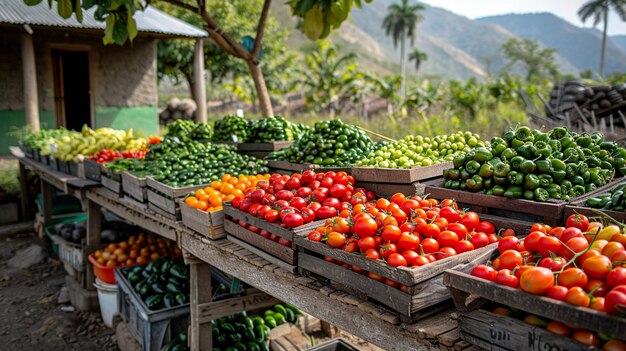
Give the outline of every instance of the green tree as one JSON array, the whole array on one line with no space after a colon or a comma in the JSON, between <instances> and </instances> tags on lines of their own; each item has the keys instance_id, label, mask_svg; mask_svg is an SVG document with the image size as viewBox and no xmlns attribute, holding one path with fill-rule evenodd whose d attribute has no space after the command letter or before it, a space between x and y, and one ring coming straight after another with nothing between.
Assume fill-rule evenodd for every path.
<instances>
[{"instance_id":1,"label":"green tree","mask_svg":"<svg viewBox=\"0 0 626 351\"><path fill-rule=\"evenodd\" d=\"M208 11L214 14L216 22L224 23L223 30L231 34L233 38L239 41L246 35L254 35L256 28L256 24L247 18L259 18L263 5L263 0L233 0L231 1L214 1L207 4ZM167 76L174 78L176 82L187 81L193 97L193 54L194 46L192 40L176 39L174 40L161 40L158 44L158 68L159 77ZM286 43L288 31L282 26L270 15L267 19L265 31L265 41L263 45L263 54L266 59L259 62L269 91L273 91L272 82L281 80L275 75L281 75L283 70L276 70L293 61L293 55L287 52ZM244 62L226 53L214 43L205 43L205 56L207 77L211 83L220 83L226 78L235 78L248 75L248 70ZM197 15L167 3L158 3L154 5L161 10L196 26L202 26L202 19Z\"/></svg>"},{"instance_id":2,"label":"green tree","mask_svg":"<svg viewBox=\"0 0 626 351\"><path fill-rule=\"evenodd\" d=\"M89 9L95 6L94 16L96 20L105 22L104 36L103 40L104 44L114 44L122 45L128 40L132 41L137 36L137 26L133 17L135 12L143 10L146 6L164 2L198 15L203 20L203 27L218 47L232 57L242 60L247 67L254 82L256 92L263 116L272 116L273 112L268 90L263 73L259 65L259 57L271 2L271 0L264 0L257 23L251 52L248 50L220 25L216 18L216 14L208 5L216 1L196 0L85 0L48 0L49 5L56 1L58 14L66 19L75 14L77 21L82 22L83 16L83 9ZM361 0L343 0L340 8L333 11L333 6L327 5L327 0L294 0L289 2L294 14L304 19L303 32L314 28L316 31L322 21L322 29L328 34L332 28L338 28L348 16L353 6L361 7ZM28 5L37 5L44 0L22 0ZM253 22L253 18L241 16L245 20ZM320 37L324 33L320 32L316 37ZM341 17L336 16L341 13Z\"/></svg>"},{"instance_id":3,"label":"green tree","mask_svg":"<svg viewBox=\"0 0 626 351\"><path fill-rule=\"evenodd\" d=\"M626 0L590 0L581 7L578 12L580 18L584 23L593 16L593 22L595 27L602 21L604 26L601 50L601 56L599 70L599 74L602 78L604 72L606 45L608 21L608 14L611 9L616 12L623 21L626 21Z\"/></svg>"},{"instance_id":4,"label":"green tree","mask_svg":"<svg viewBox=\"0 0 626 351\"><path fill-rule=\"evenodd\" d=\"M415 40L417 23L423 19L423 16L419 13L427 8L421 4L409 4L409 0L401 0L400 4L393 4L388 7L388 11L383 21L382 26L387 36L391 36L395 47L400 43L401 77L402 75L401 95L404 99L406 90L406 57L405 53L406 39L409 38L413 46Z\"/></svg>"},{"instance_id":5,"label":"green tree","mask_svg":"<svg viewBox=\"0 0 626 351\"><path fill-rule=\"evenodd\" d=\"M509 60L509 64L504 69L516 63L520 63L524 65L526 69L526 80L529 81L536 79L544 78L548 76L554 77L558 75L558 65L556 64L554 54L556 50L552 48L541 48L538 42L527 38L518 39L513 37L502 45L505 57Z\"/></svg>"},{"instance_id":6,"label":"green tree","mask_svg":"<svg viewBox=\"0 0 626 351\"><path fill-rule=\"evenodd\" d=\"M356 54L350 53L340 57L335 47L326 41L318 41L315 50L306 55L306 68L300 70L301 78L298 82L305 90L307 105L318 107L329 112L333 118L343 110L348 102L356 103L360 101L367 95L374 91L373 78L364 72L358 70Z\"/></svg>"},{"instance_id":7,"label":"green tree","mask_svg":"<svg viewBox=\"0 0 626 351\"><path fill-rule=\"evenodd\" d=\"M420 51L417 47L409 54L408 60L409 58L409 61L414 61L416 73L418 72L420 67L422 63L428 59L428 55L424 52Z\"/></svg>"},{"instance_id":8,"label":"green tree","mask_svg":"<svg viewBox=\"0 0 626 351\"><path fill-rule=\"evenodd\" d=\"M393 75L382 78L372 77L371 81L375 86L377 94L382 98L386 100L387 112L390 116L394 111L394 105L397 99L397 93L401 85L401 76Z\"/></svg>"}]
</instances>

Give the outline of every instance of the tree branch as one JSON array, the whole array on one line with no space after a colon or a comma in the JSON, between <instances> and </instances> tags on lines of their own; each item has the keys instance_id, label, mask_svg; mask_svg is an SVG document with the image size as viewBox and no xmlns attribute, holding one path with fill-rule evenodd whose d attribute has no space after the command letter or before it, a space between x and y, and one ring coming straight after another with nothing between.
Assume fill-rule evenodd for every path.
<instances>
[{"instance_id":1,"label":"tree branch","mask_svg":"<svg viewBox=\"0 0 626 351\"><path fill-rule=\"evenodd\" d=\"M221 35L207 25L205 25L204 28L208 32L210 37L214 40L217 45L228 54L237 58L241 58L224 39Z\"/></svg>"},{"instance_id":2,"label":"tree branch","mask_svg":"<svg viewBox=\"0 0 626 351\"><path fill-rule=\"evenodd\" d=\"M201 8L199 12L201 16L207 24L205 28L220 47L230 54L238 58L240 58L246 61L253 61L253 58L251 54L231 37L221 29L214 19L203 9Z\"/></svg>"},{"instance_id":3,"label":"tree branch","mask_svg":"<svg viewBox=\"0 0 626 351\"><path fill-rule=\"evenodd\" d=\"M271 3L271 0L265 0L262 12L260 16L257 28L256 35L252 52L252 56L254 61L254 64L258 64L258 59L260 50L265 26Z\"/></svg>"},{"instance_id":4,"label":"tree branch","mask_svg":"<svg viewBox=\"0 0 626 351\"><path fill-rule=\"evenodd\" d=\"M199 9L196 7L186 3L180 0L160 0L162 1L182 8L193 12L195 13L199 13Z\"/></svg>"}]
</instances>

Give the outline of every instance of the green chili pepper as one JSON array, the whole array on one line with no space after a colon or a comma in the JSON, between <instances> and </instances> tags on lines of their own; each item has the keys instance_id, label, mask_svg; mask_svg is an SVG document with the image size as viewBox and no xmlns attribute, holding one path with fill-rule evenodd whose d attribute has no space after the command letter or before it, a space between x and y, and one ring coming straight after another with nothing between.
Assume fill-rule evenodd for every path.
<instances>
[{"instance_id":1,"label":"green chili pepper","mask_svg":"<svg viewBox=\"0 0 626 351\"><path fill-rule=\"evenodd\" d=\"M522 197L523 193L523 190L521 186L513 185L507 188L503 195L508 198L518 199Z\"/></svg>"},{"instance_id":2,"label":"green chili pepper","mask_svg":"<svg viewBox=\"0 0 626 351\"><path fill-rule=\"evenodd\" d=\"M534 190L540 186L540 181L538 177L536 175L532 174L526 174L524 178L523 187L526 189L530 190Z\"/></svg>"},{"instance_id":3,"label":"green chili pepper","mask_svg":"<svg viewBox=\"0 0 626 351\"><path fill-rule=\"evenodd\" d=\"M548 191L550 198L559 199L561 198L562 194L561 188L559 185L552 183L547 186L546 189Z\"/></svg>"},{"instance_id":4,"label":"green chili pepper","mask_svg":"<svg viewBox=\"0 0 626 351\"><path fill-rule=\"evenodd\" d=\"M520 165L519 169L524 173L526 174L531 173L535 170L536 166L534 162L530 160L524 160Z\"/></svg>"},{"instance_id":5,"label":"green chili pepper","mask_svg":"<svg viewBox=\"0 0 626 351\"><path fill-rule=\"evenodd\" d=\"M466 181L467 190L468 189L474 191L478 191L482 189L483 183L483 179L478 175L474 175L474 176Z\"/></svg>"},{"instance_id":6,"label":"green chili pepper","mask_svg":"<svg viewBox=\"0 0 626 351\"><path fill-rule=\"evenodd\" d=\"M523 193L523 198L527 200L533 200L534 198L534 192L531 190L525 190Z\"/></svg>"},{"instance_id":7,"label":"green chili pepper","mask_svg":"<svg viewBox=\"0 0 626 351\"><path fill-rule=\"evenodd\" d=\"M511 168L509 164L504 162L503 162L494 166L494 175L500 177L505 177L509 172Z\"/></svg>"},{"instance_id":8,"label":"green chili pepper","mask_svg":"<svg viewBox=\"0 0 626 351\"><path fill-rule=\"evenodd\" d=\"M604 208L606 205L611 203L611 198L609 197L590 197L586 202L587 206L594 208Z\"/></svg>"},{"instance_id":9,"label":"green chili pepper","mask_svg":"<svg viewBox=\"0 0 626 351\"><path fill-rule=\"evenodd\" d=\"M505 161L511 160L513 157L517 156L517 151L513 148L507 148L501 153L500 157Z\"/></svg>"},{"instance_id":10,"label":"green chili pepper","mask_svg":"<svg viewBox=\"0 0 626 351\"><path fill-rule=\"evenodd\" d=\"M579 176L582 177L583 180L586 185L590 180L591 174L589 171L586 171L582 173L579 172Z\"/></svg>"},{"instance_id":11,"label":"green chili pepper","mask_svg":"<svg viewBox=\"0 0 626 351\"><path fill-rule=\"evenodd\" d=\"M526 159L521 156L516 156L512 158L510 162L511 166L512 169L519 170L521 166L522 162L526 161L524 160Z\"/></svg>"},{"instance_id":12,"label":"green chili pepper","mask_svg":"<svg viewBox=\"0 0 626 351\"><path fill-rule=\"evenodd\" d=\"M585 189L585 193L588 193L593 191L597 189L596 185L592 183L591 183L584 185Z\"/></svg>"},{"instance_id":13,"label":"green chili pepper","mask_svg":"<svg viewBox=\"0 0 626 351\"><path fill-rule=\"evenodd\" d=\"M553 177L547 174L542 174L538 176L540 187L544 187L545 188L550 185L553 181Z\"/></svg>"},{"instance_id":14,"label":"green chili pepper","mask_svg":"<svg viewBox=\"0 0 626 351\"><path fill-rule=\"evenodd\" d=\"M558 170L552 169L551 174L554 181L554 182L559 183L567 176L566 171L562 170Z\"/></svg>"},{"instance_id":15,"label":"green chili pepper","mask_svg":"<svg viewBox=\"0 0 626 351\"><path fill-rule=\"evenodd\" d=\"M494 169L492 165L490 163L486 163L482 165L479 170L478 175L483 178L490 178L492 177L494 173Z\"/></svg>"},{"instance_id":16,"label":"green chili pepper","mask_svg":"<svg viewBox=\"0 0 626 351\"><path fill-rule=\"evenodd\" d=\"M505 192L505 188L501 185L495 185L492 189L493 195L498 196L503 196Z\"/></svg>"},{"instance_id":17,"label":"green chili pepper","mask_svg":"<svg viewBox=\"0 0 626 351\"><path fill-rule=\"evenodd\" d=\"M520 172L514 171L508 172L507 179L509 183L509 184L514 185L522 185L522 184L524 180L524 174Z\"/></svg>"},{"instance_id":18,"label":"green chili pepper","mask_svg":"<svg viewBox=\"0 0 626 351\"><path fill-rule=\"evenodd\" d=\"M548 200L550 196L547 190L543 188L538 188L534 190L534 194L535 200L540 201L544 201Z\"/></svg>"},{"instance_id":19,"label":"green chili pepper","mask_svg":"<svg viewBox=\"0 0 626 351\"><path fill-rule=\"evenodd\" d=\"M474 150L475 153L474 160L480 162L485 162L490 160L494 157L491 151L484 147L479 147Z\"/></svg>"},{"instance_id":20,"label":"green chili pepper","mask_svg":"<svg viewBox=\"0 0 626 351\"><path fill-rule=\"evenodd\" d=\"M535 163L537 170L540 173L549 173L551 170L551 164L549 160L536 160Z\"/></svg>"},{"instance_id":21,"label":"green chili pepper","mask_svg":"<svg viewBox=\"0 0 626 351\"><path fill-rule=\"evenodd\" d=\"M493 176L494 184L503 186L506 185L507 185L508 181L506 176L502 177L498 176Z\"/></svg>"}]
</instances>

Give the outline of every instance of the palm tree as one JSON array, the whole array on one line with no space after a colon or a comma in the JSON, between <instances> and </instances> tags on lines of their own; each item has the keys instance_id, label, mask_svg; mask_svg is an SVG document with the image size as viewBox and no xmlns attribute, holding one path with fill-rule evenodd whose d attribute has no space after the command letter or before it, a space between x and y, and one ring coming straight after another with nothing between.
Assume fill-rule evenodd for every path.
<instances>
[{"instance_id":1,"label":"palm tree","mask_svg":"<svg viewBox=\"0 0 626 351\"><path fill-rule=\"evenodd\" d=\"M424 18L419 12L426 9L425 5L419 4L410 5L408 0L401 0L400 4L393 4L388 7L388 11L383 21L382 26L387 36L392 36L395 48L400 41L401 57L401 75L402 79L401 90L401 95L404 99L406 87L406 68L405 47L407 37L411 39L411 46L413 45L416 35L416 24Z\"/></svg>"},{"instance_id":2,"label":"palm tree","mask_svg":"<svg viewBox=\"0 0 626 351\"><path fill-rule=\"evenodd\" d=\"M409 58L409 61L415 61L415 68L416 72L418 71L421 65L424 61L428 60L428 55L424 52L420 51L417 47L409 54L408 60Z\"/></svg>"},{"instance_id":3,"label":"palm tree","mask_svg":"<svg viewBox=\"0 0 626 351\"><path fill-rule=\"evenodd\" d=\"M593 17L594 26L596 26L602 21L604 25L601 52L601 58L599 71L599 75L603 76L605 61L606 41L607 37L608 17L609 10L611 9L615 11L623 21L626 21L626 0L591 0L587 2L579 9L578 14L582 21L586 22L589 18Z\"/></svg>"}]
</instances>

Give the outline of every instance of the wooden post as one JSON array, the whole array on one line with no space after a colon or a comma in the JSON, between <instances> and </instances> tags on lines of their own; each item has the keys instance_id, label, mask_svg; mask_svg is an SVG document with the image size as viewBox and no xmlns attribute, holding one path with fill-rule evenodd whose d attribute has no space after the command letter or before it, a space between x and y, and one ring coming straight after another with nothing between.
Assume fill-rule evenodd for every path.
<instances>
[{"instance_id":1,"label":"wooden post","mask_svg":"<svg viewBox=\"0 0 626 351\"><path fill-rule=\"evenodd\" d=\"M203 38L198 38L195 43L193 60L194 84L193 90L194 89L197 108L196 113L196 122L207 123L206 91L204 54L203 43Z\"/></svg>"},{"instance_id":2,"label":"wooden post","mask_svg":"<svg viewBox=\"0 0 626 351\"><path fill-rule=\"evenodd\" d=\"M83 262L88 262L87 257L89 252L95 249L98 244L100 244L101 238L101 207L96 203L86 198L87 204L87 215L88 217L87 222L86 245L84 252ZM89 290L93 290L95 289L93 285L95 278L93 271L93 266L89 263L87 263L85 273L85 283L83 288Z\"/></svg>"},{"instance_id":3,"label":"wooden post","mask_svg":"<svg viewBox=\"0 0 626 351\"><path fill-rule=\"evenodd\" d=\"M24 220L31 217L32 211L28 205L32 202L29 201L30 198L28 193L27 178L27 174L26 169L23 163L19 162L20 191L21 195L20 197L21 213L21 219Z\"/></svg>"},{"instance_id":4,"label":"wooden post","mask_svg":"<svg viewBox=\"0 0 626 351\"><path fill-rule=\"evenodd\" d=\"M190 346L192 351L208 351L212 350L212 330L209 324L201 324L198 306L204 303L212 301L211 286L211 266L203 262L190 264L190 294L191 316Z\"/></svg>"},{"instance_id":5,"label":"wooden post","mask_svg":"<svg viewBox=\"0 0 626 351\"><path fill-rule=\"evenodd\" d=\"M49 183L42 179L41 180L41 191L42 195L43 209L44 227L48 226L52 224L52 201L53 187Z\"/></svg>"},{"instance_id":6,"label":"wooden post","mask_svg":"<svg viewBox=\"0 0 626 351\"><path fill-rule=\"evenodd\" d=\"M21 43L22 63L23 73L24 101L25 123L34 131L40 130L39 119L38 94L37 89L37 81L35 57L32 35L25 32L21 34ZM25 30L32 32L29 27L25 26Z\"/></svg>"}]
</instances>

